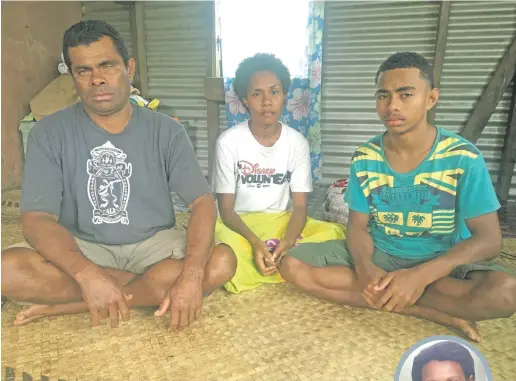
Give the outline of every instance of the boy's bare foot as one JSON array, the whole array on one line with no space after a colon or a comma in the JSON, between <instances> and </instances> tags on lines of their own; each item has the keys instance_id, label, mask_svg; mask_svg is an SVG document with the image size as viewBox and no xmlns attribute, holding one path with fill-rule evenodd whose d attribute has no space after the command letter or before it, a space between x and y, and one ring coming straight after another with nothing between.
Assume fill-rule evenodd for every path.
<instances>
[{"instance_id":1,"label":"boy's bare foot","mask_svg":"<svg viewBox=\"0 0 516 381\"><path fill-rule=\"evenodd\" d=\"M475 322L463 320L464 319L454 318L456 321L449 327L459 332L471 340L477 342L479 342L483 339L479 331Z\"/></svg>"},{"instance_id":2,"label":"boy's bare foot","mask_svg":"<svg viewBox=\"0 0 516 381\"><path fill-rule=\"evenodd\" d=\"M478 330L475 322L469 321L456 317L451 316L442 312L414 305L400 312L402 314L421 318L449 328L460 333L460 334L473 341L477 342L481 341L482 337Z\"/></svg>"}]
</instances>

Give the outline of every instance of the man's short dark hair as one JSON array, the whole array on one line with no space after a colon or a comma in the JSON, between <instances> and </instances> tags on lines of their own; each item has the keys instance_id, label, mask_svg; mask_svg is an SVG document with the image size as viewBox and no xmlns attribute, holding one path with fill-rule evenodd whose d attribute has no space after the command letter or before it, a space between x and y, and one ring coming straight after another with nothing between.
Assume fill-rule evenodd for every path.
<instances>
[{"instance_id":1,"label":"man's short dark hair","mask_svg":"<svg viewBox=\"0 0 516 381\"><path fill-rule=\"evenodd\" d=\"M125 65L127 67L130 57L123 40L121 36L116 29L104 21L96 20L85 20L71 26L65 33L63 39L63 47L62 49L65 62L71 73L71 62L69 54L69 49L72 47L76 47L82 45L89 45L94 42L98 41L102 38L106 36L110 37L118 52L122 58Z\"/></svg>"},{"instance_id":2,"label":"man's short dark hair","mask_svg":"<svg viewBox=\"0 0 516 381\"><path fill-rule=\"evenodd\" d=\"M475 378L474 360L469 350L461 344L453 341L443 341L424 349L414 358L412 370L412 381L421 381L423 369L430 361L450 361L458 363L460 365L467 381L472 376Z\"/></svg>"},{"instance_id":3,"label":"man's short dark hair","mask_svg":"<svg viewBox=\"0 0 516 381\"><path fill-rule=\"evenodd\" d=\"M290 77L290 73L287 67L283 64L281 60L276 57L272 54L259 53L255 55L247 58L242 61L237 68L233 85L235 92L240 99L243 99L247 97L248 86L250 78L257 72L264 71L268 71L274 73L280 81L284 92L287 93L289 89L291 80Z\"/></svg>"},{"instance_id":4,"label":"man's short dark hair","mask_svg":"<svg viewBox=\"0 0 516 381\"><path fill-rule=\"evenodd\" d=\"M375 81L376 85L378 82L379 75L384 72L390 70L404 68L419 68L421 78L428 82L433 90L434 84L433 69L429 62L420 54L412 52L399 52L392 55L381 64L376 74Z\"/></svg>"}]
</instances>

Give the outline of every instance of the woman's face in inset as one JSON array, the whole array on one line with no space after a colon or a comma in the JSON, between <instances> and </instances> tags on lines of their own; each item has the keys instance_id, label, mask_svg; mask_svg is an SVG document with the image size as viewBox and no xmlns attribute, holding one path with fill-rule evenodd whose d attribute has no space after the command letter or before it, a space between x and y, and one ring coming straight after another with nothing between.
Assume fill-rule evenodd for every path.
<instances>
[{"instance_id":1,"label":"woman's face in inset","mask_svg":"<svg viewBox=\"0 0 516 381\"><path fill-rule=\"evenodd\" d=\"M252 120L262 125L274 125L281 116L285 98L285 94L280 81L274 73L267 71L261 71L255 73L250 79L248 85L247 95L244 102L250 111Z\"/></svg>"}]
</instances>

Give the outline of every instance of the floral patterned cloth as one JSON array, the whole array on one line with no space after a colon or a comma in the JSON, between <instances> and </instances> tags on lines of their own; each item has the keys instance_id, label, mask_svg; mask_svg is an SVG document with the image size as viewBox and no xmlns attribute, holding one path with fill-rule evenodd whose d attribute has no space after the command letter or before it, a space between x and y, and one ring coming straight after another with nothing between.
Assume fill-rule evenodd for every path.
<instances>
[{"instance_id":1,"label":"floral patterned cloth","mask_svg":"<svg viewBox=\"0 0 516 381\"><path fill-rule=\"evenodd\" d=\"M321 180L322 168L321 139L320 119L321 111L322 48L322 42L324 19L324 1L311 1L308 23L307 58L306 77L294 77L287 95L281 121L296 129L306 137L310 145L311 165L313 180ZM230 127L249 119L249 114L234 92L232 84L234 78L225 78L226 106L227 110L228 126Z\"/></svg>"}]
</instances>

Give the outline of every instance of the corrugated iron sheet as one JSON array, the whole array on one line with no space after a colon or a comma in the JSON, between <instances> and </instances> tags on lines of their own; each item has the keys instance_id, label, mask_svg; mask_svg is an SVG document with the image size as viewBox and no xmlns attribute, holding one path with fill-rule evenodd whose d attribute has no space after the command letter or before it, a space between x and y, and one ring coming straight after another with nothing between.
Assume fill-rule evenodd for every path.
<instances>
[{"instance_id":1,"label":"corrugated iron sheet","mask_svg":"<svg viewBox=\"0 0 516 381\"><path fill-rule=\"evenodd\" d=\"M439 4L435 2L404 2L327 2L324 55L322 107L322 120L323 182L327 184L340 177L348 175L351 156L357 146L373 136L384 131L383 125L379 122L375 111L374 88L374 77L379 64L391 54L398 51L416 51L432 61L435 49ZM452 2L446 51L441 81L441 97L436 114L436 124L457 133L465 123L516 30L516 2ZM507 90L477 143L484 155L492 176L493 182L497 180L504 137L507 127L512 85ZM516 200L516 172L513 176L510 197Z\"/></svg>"},{"instance_id":2,"label":"corrugated iron sheet","mask_svg":"<svg viewBox=\"0 0 516 381\"><path fill-rule=\"evenodd\" d=\"M213 33L209 28L210 23L207 17L213 17L210 2L186 1L176 1L172 2L144 2L147 61L149 81L149 92L151 96L161 100L160 111L179 118L183 122L187 122L189 135L196 150L197 156L203 169L207 172L208 167L207 134L207 103L204 97L204 78L206 77L210 51L210 39L214 38Z\"/></svg>"},{"instance_id":3,"label":"corrugated iron sheet","mask_svg":"<svg viewBox=\"0 0 516 381\"><path fill-rule=\"evenodd\" d=\"M111 1L83 1L84 9L84 18L91 20L101 20L106 22L113 26L121 35L130 54L132 54L132 45L130 25L130 14L128 6L119 5Z\"/></svg>"},{"instance_id":4,"label":"corrugated iron sheet","mask_svg":"<svg viewBox=\"0 0 516 381\"><path fill-rule=\"evenodd\" d=\"M441 96L436 113L436 124L456 132L465 124L483 91L516 32L516 2L499 2L495 1L477 2L462 2L454 1L451 5L447 43L441 81ZM501 155L508 123L509 111L513 86L509 86L477 142L477 147L482 151L494 182L498 179ZM512 186L510 192L510 199L516 199L516 171L512 178Z\"/></svg>"},{"instance_id":5,"label":"corrugated iron sheet","mask_svg":"<svg viewBox=\"0 0 516 381\"><path fill-rule=\"evenodd\" d=\"M375 89L374 78L380 64L391 54L400 51L416 51L432 61L434 55L439 5L435 2L371 2L326 2L326 20L323 56L322 115L321 119L323 163L323 183L330 183L337 179L348 175L351 157L356 148L370 138L384 131L384 126L378 119L375 109Z\"/></svg>"}]
</instances>

